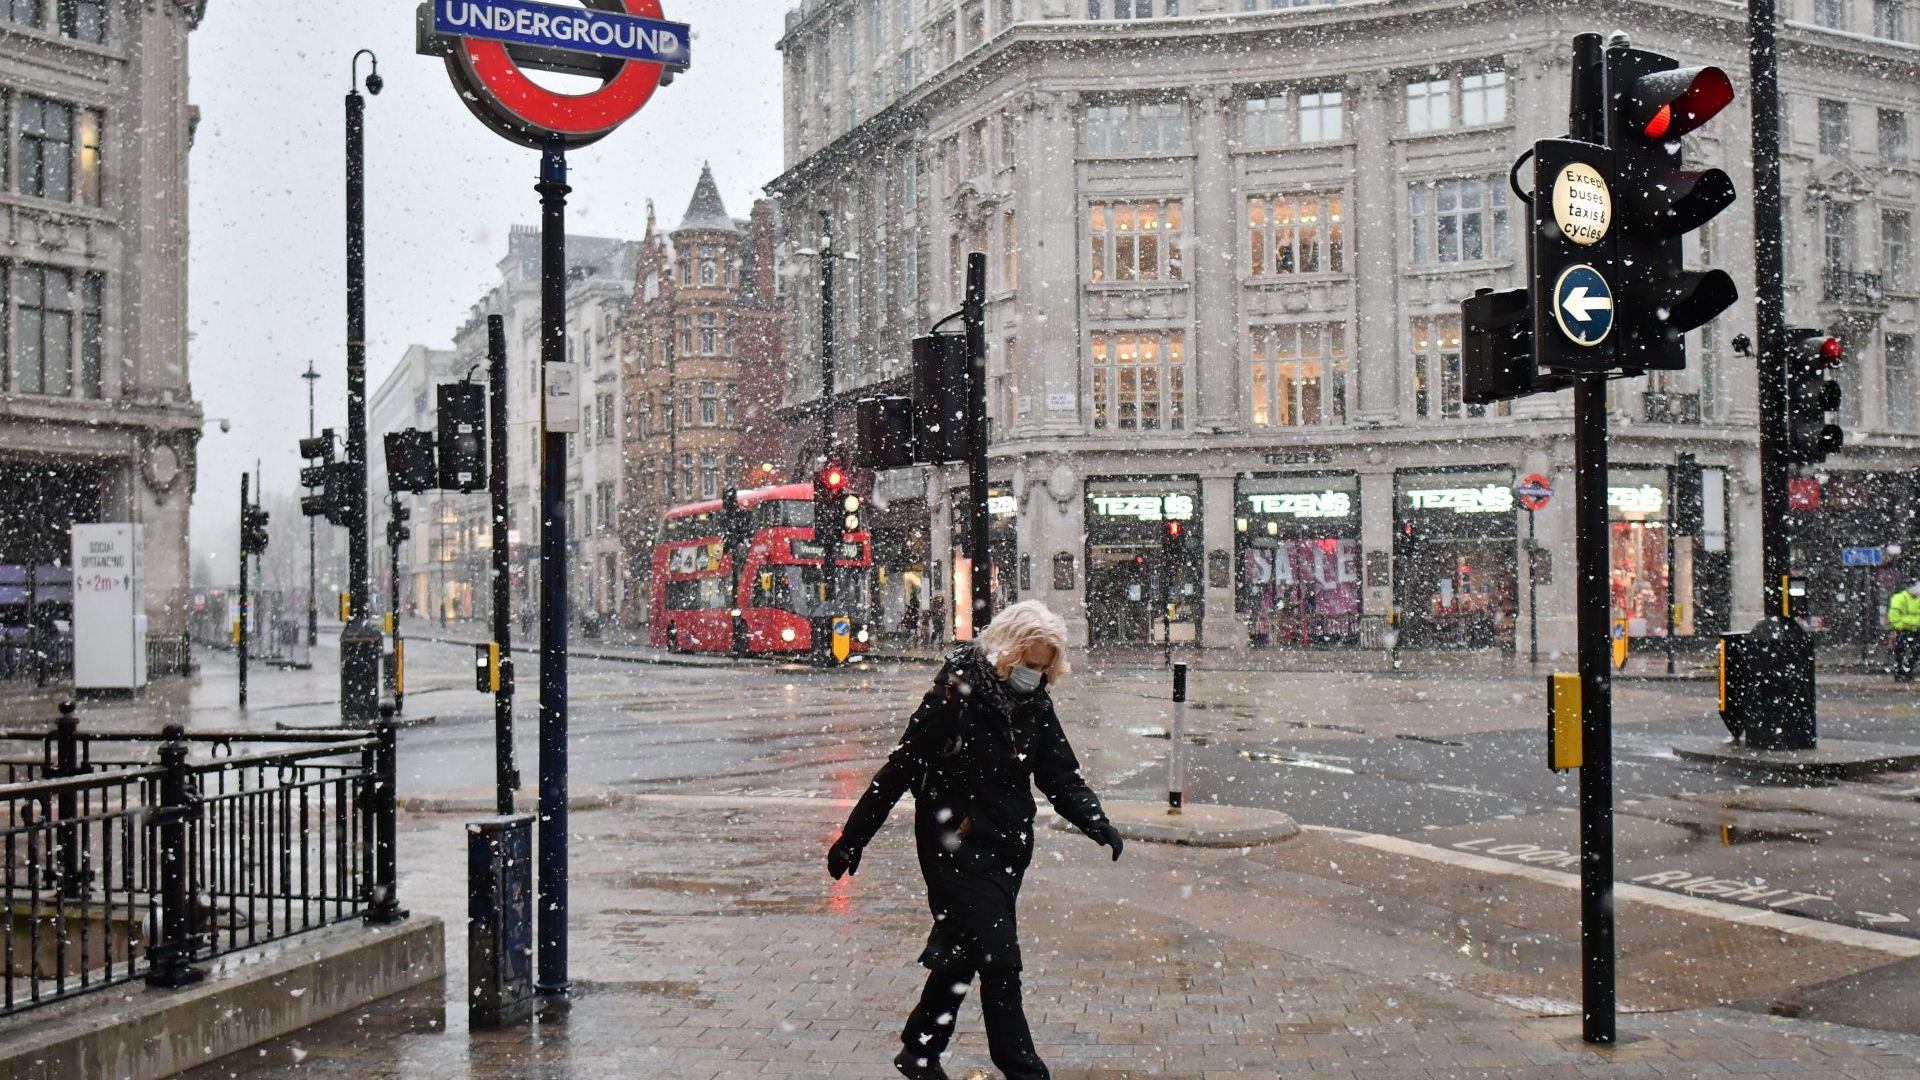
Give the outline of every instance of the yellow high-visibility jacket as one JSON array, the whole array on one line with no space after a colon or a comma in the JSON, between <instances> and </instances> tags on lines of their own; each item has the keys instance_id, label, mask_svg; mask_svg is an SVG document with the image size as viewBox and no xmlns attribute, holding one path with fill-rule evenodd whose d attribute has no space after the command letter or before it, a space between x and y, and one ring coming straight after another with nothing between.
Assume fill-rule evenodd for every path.
<instances>
[{"instance_id":1,"label":"yellow high-visibility jacket","mask_svg":"<svg viewBox=\"0 0 1920 1080\"><path fill-rule=\"evenodd\" d=\"M1920 597L1916 597L1907 590L1903 589L1894 593L1889 603L1888 612L1888 621L1891 628L1896 631L1920 631Z\"/></svg>"}]
</instances>

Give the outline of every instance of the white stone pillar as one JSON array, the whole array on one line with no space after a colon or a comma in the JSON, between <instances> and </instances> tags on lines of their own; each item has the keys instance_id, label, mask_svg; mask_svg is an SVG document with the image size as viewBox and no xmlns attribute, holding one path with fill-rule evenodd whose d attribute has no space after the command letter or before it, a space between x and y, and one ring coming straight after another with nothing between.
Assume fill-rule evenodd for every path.
<instances>
[{"instance_id":1,"label":"white stone pillar","mask_svg":"<svg viewBox=\"0 0 1920 1080\"><path fill-rule=\"evenodd\" d=\"M1205 86L1192 91L1191 101L1197 120L1194 200L1187 222L1187 264L1193 291L1195 397L1195 425L1202 428L1216 427L1239 428L1238 322L1236 277L1237 223L1234 184L1234 162L1228 140L1226 115L1230 98L1225 86Z\"/></svg>"},{"instance_id":2,"label":"white stone pillar","mask_svg":"<svg viewBox=\"0 0 1920 1080\"><path fill-rule=\"evenodd\" d=\"M1395 177L1391 136L1395 128L1388 80L1382 72L1351 75L1344 88L1348 103L1347 123L1356 148L1345 224L1349 263L1355 282L1358 319L1350 348L1357 367L1357 402L1353 412L1354 420L1394 426L1398 414L1402 330L1397 292L1400 252L1398 219L1401 197Z\"/></svg>"},{"instance_id":3,"label":"white stone pillar","mask_svg":"<svg viewBox=\"0 0 1920 1080\"><path fill-rule=\"evenodd\" d=\"M1233 591L1232 554L1234 550L1235 478L1233 472L1215 472L1201 477L1202 538L1204 542L1201 571L1203 590L1204 637L1201 644L1210 648L1243 648L1247 642L1247 628L1243 620L1235 617ZM1220 558L1227 560L1228 572L1217 586L1209 573L1213 563Z\"/></svg>"}]
</instances>

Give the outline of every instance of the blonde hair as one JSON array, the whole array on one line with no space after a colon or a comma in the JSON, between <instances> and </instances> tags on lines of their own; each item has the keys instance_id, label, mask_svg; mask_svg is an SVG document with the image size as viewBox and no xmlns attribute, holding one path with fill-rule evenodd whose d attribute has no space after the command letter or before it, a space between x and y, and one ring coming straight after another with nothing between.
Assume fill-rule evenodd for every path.
<instances>
[{"instance_id":1,"label":"blonde hair","mask_svg":"<svg viewBox=\"0 0 1920 1080\"><path fill-rule=\"evenodd\" d=\"M1012 604L994 616L991 622L976 640L976 646L1002 677L1015 665L1032 645L1045 645L1054 648L1054 660L1045 673L1055 681L1071 671L1065 655L1067 631L1064 621L1037 599Z\"/></svg>"}]
</instances>

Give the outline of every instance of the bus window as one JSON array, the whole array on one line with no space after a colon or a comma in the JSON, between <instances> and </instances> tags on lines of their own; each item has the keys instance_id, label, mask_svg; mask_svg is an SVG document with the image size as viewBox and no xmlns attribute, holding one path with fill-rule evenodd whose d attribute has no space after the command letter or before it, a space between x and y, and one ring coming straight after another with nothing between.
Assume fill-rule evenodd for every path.
<instances>
[{"instance_id":1,"label":"bus window","mask_svg":"<svg viewBox=\"0 0 1920 1080\"><path fill-rule=\"evenodd\" d=\"M698 579L671 581L666 584L665 603L669 610L714 610L728 606L726 595L726 579L717 577L707 577Z\"/></svg>"}]
</instances>

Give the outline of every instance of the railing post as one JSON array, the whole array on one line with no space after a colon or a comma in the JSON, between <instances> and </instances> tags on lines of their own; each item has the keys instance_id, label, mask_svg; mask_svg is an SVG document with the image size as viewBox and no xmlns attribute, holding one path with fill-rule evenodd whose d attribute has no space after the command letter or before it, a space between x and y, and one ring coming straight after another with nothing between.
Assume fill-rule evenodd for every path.
<instances>
[{"instance_id":1,"label":"railing post","mask_svg":"<svg viewBox=\"0 0 1920 1080\"><path fill-rule=\"evenodd\" d=\"M76 821L80 817L77 792L68 791L56 796L57 816L62 823L58 830L60 895L64 900L79 900L86 896L88 882L81 866L83 839ZM76 703L70 699L61 701L53 735L53 759L45 774L50 778L63 778L81 775L88 770L79 764Z\"/></svg>"},{"instance_id":2,"label":"railing post","mask_svg":"<svg viewBox=\"0 0 1920 1080\"><path fill-rule=\"evenodd\" d=\"M399 906L397 898L397 791L397 743L393 704L383 701L373 732L376 743L366 802L371 823L365 837L372 846L371 857L372 870L365 920L370 923L389 924L405 919L409 913Z\"/></svg>"},{"instance_id":3,"label":"railing post","mask_svg":"<svg viewBox=\"0 0 1920 1080\"><path fill-rule=\"evenodd\" d=\"M177 989L203 980L204 972L191 965L196 939L190 907L192 892L188 847L188 824L197 813L199 801L187 765L188 748L182 724L166 724L158 754L163 773L159 782L159 805L152 817L152 826L159 833L157 846L160 913L157 936L149 950L148 985Z\"/></svg>"}]
</instances>

